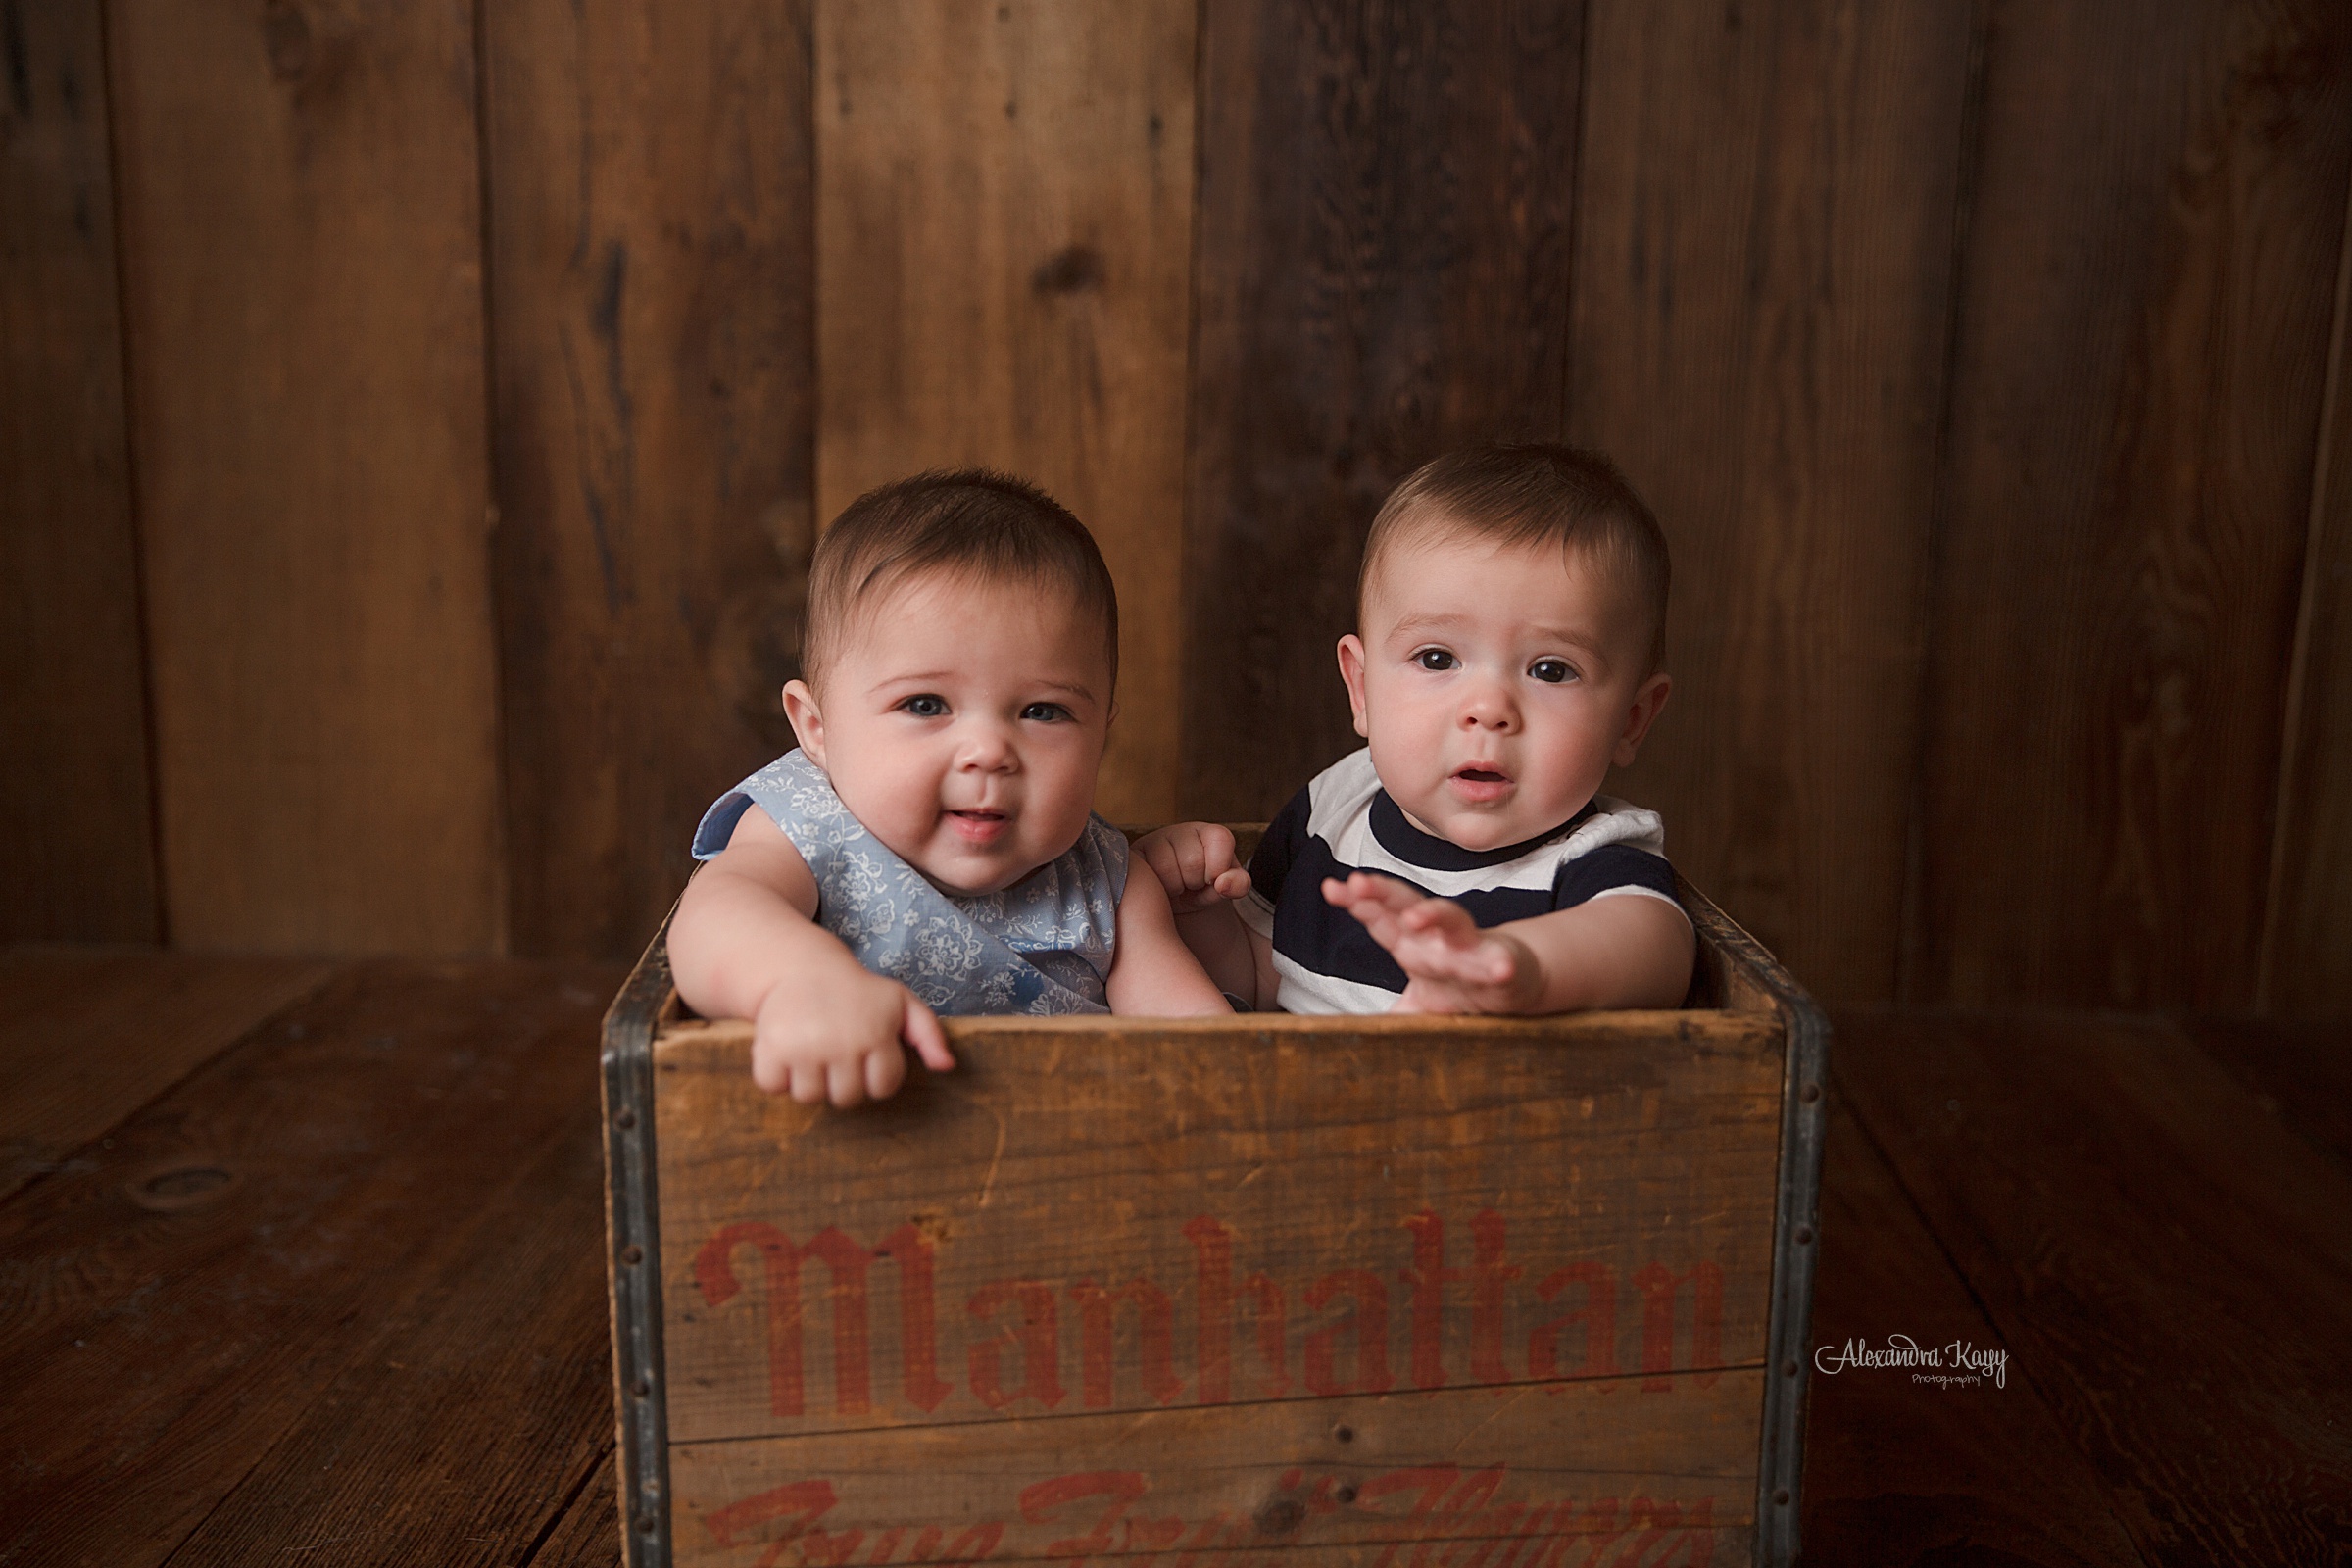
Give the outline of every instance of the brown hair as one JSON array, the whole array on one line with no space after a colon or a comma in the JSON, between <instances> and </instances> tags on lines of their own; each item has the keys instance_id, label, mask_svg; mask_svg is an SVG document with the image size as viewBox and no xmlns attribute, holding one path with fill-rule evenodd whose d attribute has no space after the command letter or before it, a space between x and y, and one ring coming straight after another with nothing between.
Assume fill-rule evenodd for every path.
<instances>
[{"instance_id":1,"label":"brown hair","mask_svg":"<svg viewBox=\"0 0 2352 1568\"><path fill-rule=\"evenodd\" d=\"M1553 546L1583 554L1626 592L1647 620L1649 670L1662 666L1670 574L1668 544L1654 515L1606 456L1558 443L1497 443L1469 447L1433 459L1398 484L1383 505L1366 538L1357 589L1359 620L1363 595L1382 557L1409 538L1476 538L1503 546Z\"/></svg>"},{"instance_id":2,"label":"brown hair","mask_svg":"<svg viewBox=\"0 0 2352 1568\"><path fill-rule=\"evenodd\" d=\"M924 573L943 572L970 581L1029 584L1065 591L1078 611L1102 617L1114 682L1117 664L1117 606L1112 578L1091 534L1074 515L1034 485L1001 472L972 468L923 473L870 490L848 506L819 540L811 561L801 658L802 677L813 684L859 607L891 587Z\"/></svg>"}]
</instances>

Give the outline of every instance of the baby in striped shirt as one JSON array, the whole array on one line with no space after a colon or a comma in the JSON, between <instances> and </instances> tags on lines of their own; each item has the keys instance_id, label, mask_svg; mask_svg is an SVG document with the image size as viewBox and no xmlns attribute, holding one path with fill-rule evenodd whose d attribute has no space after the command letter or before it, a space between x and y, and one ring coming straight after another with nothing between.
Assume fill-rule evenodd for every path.
<instances>
[{"instance_id":1,"label":"baby in striped shirt","mask_svg":"<svg viewBox=\"0 0 2352 1568\"><path fill-rule=\"evenodd\" d=\"M1546 1012L1678 1005L1689 988L1694 945L1654 813L1598 793L1610 767L1630 764L1672 689L1662 660L1670 561L1655 517L1604 457L1561 445L1490 444L1439 457L1399 484L1367 536L1358 588L1358 630L1339 639L1338 660L1363 748L1319 774L1276 815L1246 871L1228 830L1213 823L1178 823L1136 846L1169 894L1182 937L1219 986L1250 1005L1298 1012Z\"/></svg>"}]
</instances>

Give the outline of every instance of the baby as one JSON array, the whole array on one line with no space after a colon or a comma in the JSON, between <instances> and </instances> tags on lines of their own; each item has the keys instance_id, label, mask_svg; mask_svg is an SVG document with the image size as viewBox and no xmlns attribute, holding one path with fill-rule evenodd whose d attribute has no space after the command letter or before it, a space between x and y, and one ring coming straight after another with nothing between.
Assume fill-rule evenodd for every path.
<instances>
[{"instance_id":1,"label":"baby","mask_svg":"<svg viewBox=\"0 0 2352 1568\"><path fill-rule=\"evenodd\" d=\"M997 474L969 471L919 476L872 491L852 504L821 539L811 564L801 677L785 685L782 703L802 745L723 795L697 828L693 853L712 863L687 887L667 942L679 995L701 1014L754 1020L753 1076L763 1090L845 1106L895 1093L906 1071L902 1041L937 1070L953 1067L938 1013L1228 1013L1231 1007L1182 943L1158 879L1129 875L1126 839L1089 809L1113 710L1117 635L1114 586L1093 539L1074 516L1031 486Z\"/></svg>"},{"instance_id":2,"label":"baby","mask_svg":"<svg viewBox=\"0 0 2352 1568\"><path fill-rule=\"evenodd\" d=\"M1629 765L1671 690L1661 665L1669 572L1667 546L1653 515L1604 458L1554 445L1485 445L1436 459L1398 485L1374 520L1357 587L1359 632L1340 638L1337 655L1363 749L1322 771L1276 815L1246 873L1225 828L1194 822L1158 831L1138 846L1173 900L1184 938L1221 987L1253 1005L1298 1012L1546 1012L1679 1005L1691 973L1694 932L1678 900L1657 815L1597 793L1611 765Z\"/></svg>"}]
</instances>

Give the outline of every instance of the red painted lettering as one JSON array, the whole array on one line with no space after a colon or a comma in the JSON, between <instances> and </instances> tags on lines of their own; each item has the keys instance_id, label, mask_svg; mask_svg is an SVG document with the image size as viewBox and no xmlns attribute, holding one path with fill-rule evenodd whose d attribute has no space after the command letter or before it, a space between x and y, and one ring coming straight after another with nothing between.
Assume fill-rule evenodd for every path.
<instances>
[{"instance_id":1,"label":"red painted lettering","mask_svg":"<svg viewBox=\"0 0 2352 1568\"><path fill-rule=\"evenodd\" d=\"M968 1527L947 1547L947 1556L937 1559L937 1568L967 1568L991 1555L1002 1539L1005 1528L1003 1522L991 1520ZM922 1528L909 1560L913 1564L932 1564L945 1537L944 1529L936 1525Z\"/></svg>"},{"instance_id":2,"label":"red painted lettering","mask_svg":"<svg viewBox=\"0 0 2352 1568\"><path fill-rule=\"evenodd\" d=\"M1516 1531L1510 1530L1507 1523L1498 1528L1495 1539L1491 1544L1503 1546L1503 1554L1494 1561L1494 1568L1510 1568L1531 1540L1537 1544L1537 1557L1543 1555L1547 1537L1544 1533L1547 1525L1557 1528L1556 1514L1563 1520L1571 1507L1569 1503L1538 1504L1527 1510ZM1469 1568L1477 1568L1478 1559L1474 1559Z\"/></svg>"},{"instance_id":3,"label":"red painted lettering","mask_svg":"<svg viewBox=\"0 0 2352 1568\"><path fill-rule=\"evenodd\" d=\"M1628 1529L1646 1524L1642 1532L1616 1561L1628 1568L1640 1568L1654 1547L1659 1551L1654 1563L1662 1566L1681 1531L1681 1510L1678 1503L1668 1500L1656 1501L1637 1495L1628 1505Z\"/></svg>"},{"instance_id":4,"label":"red painted lettering","mask_svg":"<svg viewBox=\"0 0 2352 1568\"><path fill-rule=\"evenodd\" d=\"M968 1367L972 1393L992 1409L1004 1409L1023 1397L1035 1398L1048 1410L1059 1404L1065 1394L1058 1377L1058 1331L1052 1288L1034 1280L998 1281L983 1287L967 1302L967 1315L984 1322L1005 1303L1019 1306L1021 1324L1016 1336L1001 1332L996 1338L978 1340L968 1347ZM1008 1392L1002 1382L1001 1351L1008 1341L1017 1346L1022 1358L1023 1382Z\"/></svg>"},{"instance_id":5,"label":"red painted lettering","mask_svg":"<svg viewBox=\"0 0 2352 1568\"><path fill-rule=\"evenodd\" d=\"M1191 1568L1199 1559L1200 1552L1210 1544L1229 1519L1229 1514L1221 1512L1214 1515L1199 1527L1186 1550L1179 1554L1171 1568Z\"/></svg>"},{"instance_id":6,"label":"red painted lettering","mask_svg":"<svg viewBox=\"0 0 2352 1568\"><path fill-rule=\"evenodd\" d=\"M1401 1222L1412 1231L1413 1264L1400 1272L1399 1279L1410 1288L1412 1378L1417 1389L1432 1390L1446 1386L1446 1378L1443 1363L1444 1286L1463 1278L1463 1272L1443 1267L1445 1223L1436 1211L1426 1208Z\"/></svg>"},{"instance_id":7,"label":"red painted lettering","mask_svg":"<svg viewBox=\"0 0 2352 1568\"><path fill-rule=\"evenodd\" d=\"M1496 1560L1499 1568L1514 1554L1523 1519L1529 1510L1524 1502L1509 1501L1493 1505L1485 1510L1476 1535L1455 1544L1440 1559L1441 1568L1481 1568L1497 1549L1505 1549L1506 1555Z\"/></svg>"},{"instance_id":8,"label":"red painted lettering","mask_svg":"<svg viewBox=\"0 0 2352 1568\"><path fill-rule=\"evenodd\" d=\"M1367 1269L1345 1269L1323 1275L1305 1295L1305 1304L1310 1310L1322 1307L1343 1292L1354 1299L1350 1316L1307 1334L1303 1347L1303 1381L1310 1392L1320 1396L1386 1392L1393 1384L1388 1358L1387 1292L1379 1278ZM1340 1334L1351 1333L1356 1347L1357 1375L1353 1383L1343 1383L1335 1372L1335 1345Z\"/></svg>"},{"instance_id":9,"label":"red painted lettering","mask_svg":"<svg viewBox=\"0 0 2352 1568\"><path fill-rule=\"evenodd\" d=\"M945 1554L940 1560L940 1568L969 1568L993 1554L1004 1532L1005 1526L1002 1521L989 1520L966 1528L948 1546Z\"/></svg>"},{"instance_id":10,"label":"red painted lettering","mask_svg":"<svg viewBox=\"0 0 2352 1568\"><path fill-rule=\"evenodd\" d=\"M1700 1388L1712 1386L1720 1374L1724 1281L1720 1266L1704 1260L1680 1276L1657 1262L1646 1265L1633 1275L1633 1283L1643 1297L1642 1362L1643 1392L1671 1391L1674 1382L1666 1375L1674 1366L1675 1298L1683 1282L1693 1284L1693 1341L1690 1366L1702 1369L1692 1381Z\"/></svg>"},{"instance_id":11,"label":"red painted lettering","mask_svg":"<svg viewBox=\"0 0 2352 1568\"><path fill-rule=\"evenodd\" d=\"M1087 1535L1069 1537L1050 1543L1044 1548L1046 1555L1056 1557L1075 1556L1082 1560L1089 1554L1109 1551L1113 1541L1113 1528L1130 1505L1144 1494L1149 1486L1141 1471L1099 1471L1066 1475L1030 1485L1019 1494L1017 1504L1023 1519L1032 1524L1054 1523L1056 1511L1066 1503L1098 1496L1106 1500Z\"/></svg>"},{"instance_id":12,"label":"red painted lettering","mask_svg":"<svg viewBox=\"0 0 2352 1568\"><path fill-rule=\"evenodd\" d=\"M822 1479L796 1483L755 1494L706 1516L705 1526L722 1548L741 1544L739 1533L779 1520L791 1520L783 1535L771 1539L767 1551L759 1559L758 1568L774 1568L788 1545L801 1537L814 1521L835 1506L838 1500L831 1483Z\"/></svg>"},{"instance_id":13,"label":"red painted lettering","mask_svg":"<svg viewBox=\"0 0 2352 1568\"><path fill-rule=\"evenodd\" d=\"M1182 1232L1196 1249L1198 1263L1198 1397L1201 1404L1229 1403L1232 1396L1232 1344L1234 1324L1232 1230L1208 1215L1201 1215L1186 1223Z\"/></svg>"},{"instance_id":14,"label":"red painted lettering","mask_svg":"<svg viewBox=\"0 0 2352 1568\"><path fill-rule=\"evenodd\" d=\"M1506 1221L1500 1213L1487 1208L1472 1217L1474 1247L1471 1349L1471 1375L1476 1382L1492 1384L1509 1381L1503 1350L1503 1329L1508 1283L1526 1272L1521 1266L1507 1264Z\"/></svg>"},{"instance_id":15,"label":"red painted lettering","mask_svg":"<svg viewBox=\"0 0 2352 1568\"><path fill-rule=\"evenodd\" d=\"M751 1221L722 1228L696 1255L696 1283L707 1303L716 1309L742 1289L732 1267L733 1251L747 1244L759 1249L764 1263L771 1412L781 1417L806 1414L800 1278L802 1264L812 1257L827 1265L834 1340L835 1409L842 1414L866 1414L871 1404L867 1287L868 1253L834 1226L825 1228L803 1247L769 1224ZM872 1253L897 1262L904 1395L908 1402L925 1411L936 1408L952 1388L937 1377L932 1247L910 1224L892 1232Z\"/></svg>"},{"instance_id":16,"label":"red painted lettering","mask_svg":"<svg viewBox=\"0 0 2352 1568\"><path fill-rule=\"evenodd\" d=\"M1420 1496L1404 1518L1404 1531L1399 1539L1390 1542L1375 1562L1373 1568L1389 1568L1400 1548L1427 1531L1429 1518L1459 1477L1459 1467L1447 1465L1415 1467L1394 1471L1366 1480L1359 1488L1355 1506L1379 1513L1376 1502L1392 1494L1419 1489Z\"/></svg>"},{"instance_id":17,"label":"red painted lettering","mask_svg":"<svg viewBox=\"0 0 2352 1568\"><path fill-rule=\"evenodd\" d=\"M1250 1275L1244 1285L1251 1297L1258 1355L1265 1374L1262 1396L1268 1399L1284 1397L1292 1383L1287 1370L1287 1316L1285 1297L1282 1289L1262 1273Z\"/></svg>"},{"instance_id":18,"label":"red painted lettering","mask_svg":"<svg viewBox=\"0 0 2352 1568\"><path fill-rule=\"evenodd\" d=\"M1572 1283L1585 1287L1585 1303L1579 1310L1543 1322L1531 1330L1528 1352L1529 1377L1542 1382L1565 1377L1597 1377L1614 1375L1618 1371L1615 1352L1615 1276L1606 1264L1584 1261L1552 1272L1536 1286L1537 1296L1548 1303ZM1561 1328L1580 1323L1584 1325L1584 1355L1582 1364L1571 1373L1563 1373L1557 1357L1557 1338Z\"/></svg>"},{"instance_id":19,"label":"red painted lettering","mask_svg":"<svg viewBox=\"0 0 2352 1568\"><path fill-rule=\"evenodd\" d=\"M1697 1499L1692 1506L1687 1538L1691 1545L1683 1568L1710 1568L1716 1536L1712 1521L1712 1494Z\"/></svg>"},{"instance_id":20,"label":"red painted lettering","mask_svg":"<svg viewBox=\"0 0 2352 1568\"><path fill-rule=\"evenodd\" d=\"M1417 1545L1412 1560L1413 1568L1430 1568L1430 1542L1487 1533L1479 1528L1479 1522L1488 1512L1490 1503L1505 1477L1505 1466L1494 1463L1465 1478L1432 1518L1431 1527L1423 1533L1422 1544ZM1449 1561L1455 1550L1450 1547L1440 1562Z\"/></svg>"},{"instance_id":21,"label":"red painted lettering","mask_svg":"<svg viewBox=\"0 0 2352 1568\"><path fill-rule=\"evenodd\" d=\"M1614 1496L1600 1499L1586 1508L1586 1532L1589 1544L1582 1568L1592 1568L1601 1562L1607 1550L1630 1527L1631 1520L1624 1526L1615 1522L1620 1503ZM1567 1544L1573 1539L1562 1534L1555 1536L1553 1548L1529 1564L1527 1568L1543 1568L1547 1556L1565 1557Z\"/></svg>"},{"instance_id":22,"label":"red painted lettering","mask_svg":"<svg viewBox=\"0 0 2352 1568\"><path fill-rule=\"evenodd\" d=\"M889 1233L875 1251L893 1259L898 1266L903 1392L907 1402L926 1412L937 1408L954 1388L938 1375L933 1244L910 1222Z\"/></svg>"},{"instance_id":23,"label":"red painted lettering","mask_svg":"<svg viewBox=\"0 0 2352 1568\"><path fill-rule=\"evenodd\" d=\"M1115 1308L1121 1299L1133 1301L1137 1307L1140 1373L1144 1390L1162 1406L1174 1401L1184 1386L1174 1371L1172 1357L1173 1306L1165 1290L1138 1277L1113 1293L1086 1279L1070 1287L1069 1295L1081 1311L1081 1362L1083 1400L1088 1407L1104 1408L1113 1404L1115 1353Z\"/></svg>"},{"instance_id":24,"label":"red painted lettering","mask_svg":"<svg viewBox=\"0 0 2352 1568\"><path fill-rule=\"evenodd\" d=\"M868 1254L836 1227L825 1227L805 1246L795 1245L785 1233L763 1222L743 1222L723 1228L697 1254L695 1269L698 1287L708 1304L716 1309L741 1289L731 1265L732 1252L742 1245L756 1245L764 1259L771 1411L779 1417L805 1414L800 1278L801 1263L813 1256L826 1263L830 1278L828 1295L833 1325L835 1403L839 1414L863 1414L871 1409L867 1341L866 1281Z\"/></svg>"}]
</instances>

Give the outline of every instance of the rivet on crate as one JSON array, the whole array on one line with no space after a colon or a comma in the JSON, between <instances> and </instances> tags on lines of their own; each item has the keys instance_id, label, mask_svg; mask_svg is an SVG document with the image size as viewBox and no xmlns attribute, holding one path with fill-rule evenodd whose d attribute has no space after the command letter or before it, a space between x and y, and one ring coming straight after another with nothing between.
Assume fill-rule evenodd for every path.
<instances>
[{"instance_id":1,"label":"rivet on crate","mask_svg":"<svg viewBox=\"0 0 2352 1568\"><path fill-rule=\"evenodd\" d=\"M1787 1506L1790 1499L1790 1493L1786 1488L1775 1491L1774 1497L1775 1504L1779 1506Z\"/></svg>"},{"instance_id":2,"label":"rivet on crate","mask_svg":"<svg viewBox=\"0 0 2352 1568\"><path fill-rule=\"evenodd\" d=\"M615 1125L623 1130L633 1129L636 1124L636 1115L633 1109L625 1108L618 1112L615 1118Z\"/></svg>"},{"instance_id":3,"label":"rivet on crate","mask_svg":"<svg viewBox=\"0 0 2352 1568\"><path fill-rule=\"evenodd\" d=\"M1813 1239L1813 1232L1810 1226L1799 1226L1795 1232L1794 1239L1798 1245L1810 1245Z\"/></svg>"},{"instance_id":4,"label":"rivet on crate","mask_svg":"<svg viewBox=\"0 0 2352 1568\"><path fill-rule=\"evenodd\" d=\"M641 1247L636 1244L630 1244L621 1250L621 1259L626 1265L635 1266L642 1262L644 1253Z\"/></svg>"},{"instance_id":5,"label":"rivet on crate","mask_svg":"<svg viewBox=\"0 0 2352 1568\"><path fill-rule=\"evenodd\" d=\"M1817 1102L1820 1098L1820 1088L1818 1084L1808 1083L1803 1086L1801 1093L1801 1098L1804 1102L1809 1104Z\"/></svg>"}]
</instances>

